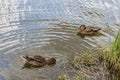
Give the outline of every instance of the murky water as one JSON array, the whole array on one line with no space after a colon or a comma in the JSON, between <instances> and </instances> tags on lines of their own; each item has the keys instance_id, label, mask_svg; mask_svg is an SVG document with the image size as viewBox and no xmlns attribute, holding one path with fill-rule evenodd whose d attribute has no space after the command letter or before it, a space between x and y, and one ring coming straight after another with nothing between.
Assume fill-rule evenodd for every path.
<instances>
[{"instance_id":1,"label":"murky water","mask_svg":"<svg viewBox=\"0 0 120 80\"><path fill-rule=\"evenodd\" d=\"M58 74L66 72L65 64L66 66L66 64L75 53L79 53L91 48L100 48L108 46L108 45L113 37L113 33L114 34L118 31L120 24L120 1L118 0L0 0L0 54L0 80L56 80L57 74ZM41 68L37 70L33 69L32 70L26 69L22 69L22 67L24 63L21 59L20 56L27 54L38 54L44 56L51 56L56 58L57 60L57 64L53 66L46 66ZM82 38L77 35L75 31L77 27L82 24L84 24L88 25L101 27L102 29L103 36L95 37L88 37ZM67 71L68 73L72 73L72 71L68 70Z\"/></svg>"}]
</instances>

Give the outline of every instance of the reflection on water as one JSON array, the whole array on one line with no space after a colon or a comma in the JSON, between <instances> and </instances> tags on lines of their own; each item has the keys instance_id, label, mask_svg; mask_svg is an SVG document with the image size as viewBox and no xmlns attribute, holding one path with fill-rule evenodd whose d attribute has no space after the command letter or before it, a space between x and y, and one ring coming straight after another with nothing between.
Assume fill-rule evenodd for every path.
<instances>
[{"instance_id":1,"label":"reflection on water","mask_svg":"<svg viewBox=\"0 0 120 80\"><path fill-rule=\"evenodd\" d=\"M110 0L56 0L0 0L0 54L0 80L51 80L55 80L58 74L65 71L66 70L65 66L66 64L74 54L74 53L78 53L83 52L83 51L92 47L102 47L109 43L113 37L112 36L114 33L118 31L120 19L120 5L119 7L120 1ZM56 58L58 63L54 66L48 67L47 66L37 70L25 70L21 69L23 62L20 58L21 55L25 55L26 54L38 54L44 56L51 56ZM102 29L103 36L95 37L85 37L84 39L78 36L77 36L75 31L77 27L82 24L84 24L88 25L101 27L103 30ZM71 73L73 71L68 70L68 73Z\"/></svg>"}]
</instances>

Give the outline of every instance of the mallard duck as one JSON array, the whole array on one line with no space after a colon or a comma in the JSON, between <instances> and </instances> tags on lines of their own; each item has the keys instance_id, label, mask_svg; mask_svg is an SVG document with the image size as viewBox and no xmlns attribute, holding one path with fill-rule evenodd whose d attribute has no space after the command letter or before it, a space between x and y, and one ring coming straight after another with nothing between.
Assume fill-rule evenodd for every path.
<instances>
[{"instance_id":1,"label":"mallard duck","mask_svg":"<svg viewBox=\"0 0 120 80\"><path fill-rule=\"evenodd\" d=\"M77 30L77 34L90 35L94 35L98 34L101 29L102 28L94 27L86 27L85 25L81 25Z\"/></svg>"},{"instance_id":2,"label":"mallard duck","mask_svg":"<svg viewBox=\"0 0 120 80\"><path fill-rule=\"evenodd\" d=\"M31 56L25 55L26 56L22 56L22 60L23 59L27 62L25 63L23 68L29 68L33 67L36 68L41 67L47 65L51 65L56 63L56 59L52 57L49 57L45 58L39 55L35 55Z\"/></svg>"}]
</instances>

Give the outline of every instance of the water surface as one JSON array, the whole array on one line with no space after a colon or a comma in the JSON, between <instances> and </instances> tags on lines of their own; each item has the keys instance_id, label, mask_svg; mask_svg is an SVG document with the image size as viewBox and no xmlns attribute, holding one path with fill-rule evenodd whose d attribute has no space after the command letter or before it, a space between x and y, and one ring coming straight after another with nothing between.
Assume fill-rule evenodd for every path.
<instances>
[{"instance_id":1,"label":"water surface","mask_svg":"<svg viewBox=\"0 0 120 80\"><path fill-rule=\"evenodd\" d=\"M83 52L88 49L93 48L100 48L107 47L113 38L113 35L115 35L119 28L120 24L120 5L119 7L120 1L118 0L1 0L0 7L0 80L56 80L58 74L66 72L69 73L75 73L70 70L66 70L66 63L70 62L70 60L75 53L79 53ZM44 56L48 56L55 57L57 60L57 64L53 66L46 66L41 68L37 70L33 69L32 70L26 69L22 69L22 67L24 63L21 59L20 56L27 54L38 54ZM102 28L102 30L103 36L95 37L88 37L82 38L76 34L75 30L81 25L82 24L83 24L91 26L96 26Z\"/></svg>"}]
</instances>

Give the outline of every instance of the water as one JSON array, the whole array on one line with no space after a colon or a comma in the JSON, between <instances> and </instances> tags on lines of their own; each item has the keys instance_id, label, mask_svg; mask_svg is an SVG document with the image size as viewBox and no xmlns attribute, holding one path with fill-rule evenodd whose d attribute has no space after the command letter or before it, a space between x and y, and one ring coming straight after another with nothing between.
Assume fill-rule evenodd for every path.
<instances>
[{"instance_id":1,"label":"water","mask_svg":"<svg viewBox=\"0 0 120 80\"><path fill-rule=\"evenodd\" d=\"M120 1L118 0L0 0L0 54L0 80L56 80L58 74L66 72L69 73L75 73L70 70L66 70L66 63L70 62L70 60L75 53L79 53L83 52L88 49L93 48L100 48L107 47L113 38L113 35L118 31L120 24L120 5L119 7ZM46 66L41 68L37 70L33 69L32 70L22 69L22 67L24 63L21 59L20 56L26 54L38 54L44 56L51 56L56 58L57 60L57 64L53 66ZM82 24L101 27L102 29L103 36L95 37L88 37L82 38L78 36L77 36L75 31L77 27Z\"/></svg>"}]
</instances>

